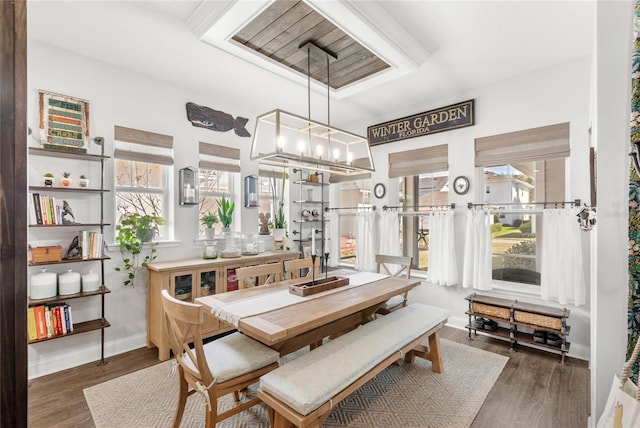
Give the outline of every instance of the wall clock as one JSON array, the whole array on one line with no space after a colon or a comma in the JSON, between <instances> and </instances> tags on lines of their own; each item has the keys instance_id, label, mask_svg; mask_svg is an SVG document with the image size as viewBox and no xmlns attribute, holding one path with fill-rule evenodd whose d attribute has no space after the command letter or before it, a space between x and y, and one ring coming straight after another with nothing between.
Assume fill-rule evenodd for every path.
<instances>
[{"instance_id":1,"label":"wall clock","mask_svg":"<svg viewBox=\"0 0 640 428\"><path fill-rule=\"evenodd\" d=\"M377 183L374 187L374 196L379 199L383 197L384 197L386 190L385 185L382 183Z\"/></svg>"},{"instance_id":2,"label":"wall clock","mask_svg":"<svg viewBox=\"0 0 640 428\"><path fill-rule=\"evenodd\" d=\"M462 195L466 194L469 189L470 184L468 178L464 176L459 176L454 179L453 185L454 189L454 190L457 194Z\"/></svg>"}]
</instances>

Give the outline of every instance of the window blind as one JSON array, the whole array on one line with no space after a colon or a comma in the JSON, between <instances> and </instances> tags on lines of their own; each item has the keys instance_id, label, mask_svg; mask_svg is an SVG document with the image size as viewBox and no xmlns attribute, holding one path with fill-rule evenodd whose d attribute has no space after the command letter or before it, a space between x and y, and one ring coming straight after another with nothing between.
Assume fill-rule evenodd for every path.
<instances>
[{"instance_id":1,"label":"window blind","mask_svg":"<svg viewBox=\"0 0 640 428\"><path fill-rule=\"evenodd\" d=\"M569 134L569 122L558 124L475 139L475 167L486 167L502 165L515 162L525 162L563 158L570 155Z\"/></svg>"},{"instance_id":2,"label":"window blind","mask_svg":"<svg viewBox=\"0 0 640 428\"><path fill-rule=\"evenodd\" d=\"M114 131L115 146L114 151L114 158L140 162L145 162L166 165L173 165L173 138L172 136L118 126L115 126ZM154 148L153 153L149 151L150 146Z\"/></svg>"},{"instance_id":3,"label":"window blind","mask_svg":"<svg viewBox=\"0 0 640 428\"><path fill-rule=\"evenodd\" d=\"M234 148L201 142L199 144L199 154L200 158L199 163L199 167L203 169L232 172L240 173L240 150Z\"/></svg>"},{"instance_id":4,"label":"window blind","mask_svg":"<svg viewBox=\"0 0 640 428\"><path fill-rule=\"evenodd\" d=\"M448 145L444 144L435 146L394 153L390 153L388 157L389 165L389 178L399 177L412 176L421 174L445 171L448 171Z\"/></svg>"}]
</instances>

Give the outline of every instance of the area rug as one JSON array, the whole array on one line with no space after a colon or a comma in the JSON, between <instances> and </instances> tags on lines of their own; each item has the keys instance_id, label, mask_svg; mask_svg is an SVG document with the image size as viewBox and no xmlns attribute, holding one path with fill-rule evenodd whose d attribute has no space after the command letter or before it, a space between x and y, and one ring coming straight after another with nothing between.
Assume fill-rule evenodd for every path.
<instances>
[{"instance_id":1,"label":"area rug","mask_svg":"<svg viewBox=\"0 0 640 428\"><path fill-rule=\"evenodd\" d=\"M415 364L392 365L340 403L332 412L323 427L403 427L469 427L507 361L506 357L447 340L441 340L444 372L440 374L432 373L430 362L417 358ZM167 361L151 367L111 380L84 390L85 397L97 428L155 428L171 426L177 399L177 378L170 373L171 362ZM269 421L266 407L262 404L219 423L217 427L269 427ZM200 395L193 395L188 400L181 427L192 428L204 426L204 401ZM230 395L218 401L220 411L229 408L233 403ZM249 389L249 394L255 394L256 384Z\"/></svg>"}]
</instances>

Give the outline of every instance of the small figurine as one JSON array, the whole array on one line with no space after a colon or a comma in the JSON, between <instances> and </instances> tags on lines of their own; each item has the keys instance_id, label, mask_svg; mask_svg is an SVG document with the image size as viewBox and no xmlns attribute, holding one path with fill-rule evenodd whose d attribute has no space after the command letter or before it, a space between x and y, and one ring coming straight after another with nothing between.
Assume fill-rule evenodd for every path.
<instances>
[{"instance_id":1,"label":"small figurine","mask_svg":"<svg viewBox=\"0 0 640 428\"><path fill-rule=\"evenodd\" d=\"M260 223L259 234L266 235L270 233L269 229L270 213L261 213L263 212L259 213L259 219Z\"/></svg>"},{"instance_id":2,"label":"small figurine","mask_svg":"<svg viewBox=\"0 0 640 428\"><path fill-rule=\"evenodd\" d=\"M70 206L65 199L64 201L63 199L63 206L61 218L62 218L62 224L70 224L75 223L75 218L73 214L72 210ZM70 215L71 219L68 219Z\"/></svg>"},{"instance_id":3,"label":"small figurine","mask_svg":"<svg viewBox=\"0 0 640 428\"><path fill-rule=\"evenodd\" d=\"M79 238L77 234L73 239L68 249L67 254L67 259L73 259L81 257L82 252L82 248L79 245Z\"/></svg>"}]
</instances>

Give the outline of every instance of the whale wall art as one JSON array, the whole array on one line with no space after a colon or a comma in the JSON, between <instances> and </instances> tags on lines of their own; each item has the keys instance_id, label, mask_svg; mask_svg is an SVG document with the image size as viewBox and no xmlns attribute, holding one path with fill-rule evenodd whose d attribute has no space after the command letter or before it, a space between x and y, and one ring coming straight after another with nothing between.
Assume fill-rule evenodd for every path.
<instances>
[{"instance_id":1,"label":"whale wall art","mask_svg":"<svg viewBox=\"0 0 640 428\"><path fill-rule=\"evenodd\" d=\"M236 135L243 137L252 137L245 127L249 119L237 116L235 119L230 114L207 107L198 105L189 101L186 105L187 117L193 126L206 128L213 131L226 132L233 129Z\"/></svg>"}]
</instances>

